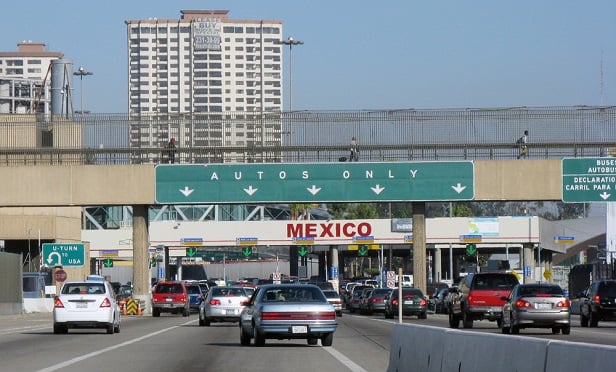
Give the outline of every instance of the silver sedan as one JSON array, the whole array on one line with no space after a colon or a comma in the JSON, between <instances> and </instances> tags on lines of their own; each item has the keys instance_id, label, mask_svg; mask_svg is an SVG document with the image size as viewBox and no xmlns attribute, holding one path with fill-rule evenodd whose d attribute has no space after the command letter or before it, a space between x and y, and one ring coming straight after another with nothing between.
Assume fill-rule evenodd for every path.
<instances>
[{"instance_id":1,"label":"silver sedan","mask_svg":"<svg viewBox=\"0 0 616 372\"><path fill-rule=\"evenodd\" d=\"M255 346L264 346L266 339L306 339L309 345L316 345L320 338L322 346L331 346L333 342L333 336L337 327L336 316L334 308L328 301L319 287L309 284L272 284L259 287L241 314L240 321L240 341L243 346L249 345L253 337Z\"/></svg>"},{"instance_id":2,"label":"silver sedan","mask_svg":"<svg viewBox=\"0 0 616 372\"><path fill-rule=\"evenodd\" d=\"M236 286L214 286L209 291L204 301L202 301L199 307L199 326L210 326L212 322L235 322L239 321L240 314L245 305L247 304L250 297L244 287Z\"/></svg>"},{"instance_id":3,"label":"silver sedan","mask_svg":"<svg viewBox=\"0 0 616 372\"><path fill-rule=\"evenodd\" d=\"M570 302L564 295L562 289L556 284L536 284L519 284L515 286L509 296L504 298L506 301L502 311L502 333L518 334L520 329L527 328L550 328L555 335L561 331L566 335L570 334Z\"/></svg>"}]
</instances>

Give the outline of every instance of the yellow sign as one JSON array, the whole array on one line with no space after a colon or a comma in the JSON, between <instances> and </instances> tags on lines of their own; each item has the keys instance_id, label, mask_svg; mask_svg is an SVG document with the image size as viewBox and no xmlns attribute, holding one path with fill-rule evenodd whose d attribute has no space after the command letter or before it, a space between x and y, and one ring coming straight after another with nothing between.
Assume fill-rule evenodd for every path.
<instances>
[{"instance_id":1,"label":"yellow sign","mask_svg":"<svg viewBox=\"0 0 616 372\"><path fill-rule=\"evenodd\" d=\"M350 251L357 251L359 246L358 244L351 244L353 245L348 245L347 248ZM369 244L368 247L369 250L378 250L380 249L380 245L376 244Z\"/></svg>"},{"instance_id":2,"label":"yellow sign","mask_svg":"<svg viewBox=\"0 0 616 372\"><path fill-rule=\"evenodd\" d=\"M550 270L546 269L543 274L543 276L546 280L550 280L552 278L552 274Z\"/></svg>"}]
</instances>

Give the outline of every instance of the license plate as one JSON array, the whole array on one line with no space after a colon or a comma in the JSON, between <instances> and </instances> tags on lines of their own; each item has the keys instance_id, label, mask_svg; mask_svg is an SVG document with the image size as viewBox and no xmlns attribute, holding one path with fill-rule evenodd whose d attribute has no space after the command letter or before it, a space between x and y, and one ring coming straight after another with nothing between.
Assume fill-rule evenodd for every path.
<instances>
[{"instance_id":1,"label":"license plate","mask_svg":"<svg viewBox=\"0 0 616 372\"><path fill-rule=\"evenodd\" d=\"M87 304L88 303L82 302L78 302L80 303L76 303L76 308L80 309L84 309L88 307Z\"/></svg>"},{"instance_id":2,"label":"license plate","mask_svg":"<svg viewBox=\"0 0 616 372\"><path fill-rule=\"evenodd\" d=\"M538 309L551 309L551 304L545 303L537 303L536 305L535 303L535 308Z\"/></svg>"},{"instance_id":3,"label":"license plate","mask_svg":"<svg viewBox=\"0 0 616 372\"><path fill-rule=\"evenodd\" d=\"M172 302L172 299L170 298L166 298L165 301L168 302Z\"/></svg>"},{"instance_id":4,"label":"license plate","mask_svg":"<svg viewBox=\"0 0 616 372\"><path fill-rule=\"evenodd\" d=\"M224 310L224 314L227 315L236 315L238 311L235 309L231 309L229 310Z\"/></svg>"},{"instance_id":5,"label":"license plate","mask_svg":"<svg viewBox=\"0 0 616 372\"><path fill-rule=\"evenodd\" d=\"M404 304L412 304L415 302L411 300L406 300L408 301L404 301Z\"/></svg>"},{"instance_id":6,"label":"license plate","mask_svg":"<svg viewBox=\"0 0 616 372\"><path fill-rule=\"evenodd\" d=\"M291 332L294 334L308 333L307 332L307 326L292 326Z\"/></svg>"}]
</instances>

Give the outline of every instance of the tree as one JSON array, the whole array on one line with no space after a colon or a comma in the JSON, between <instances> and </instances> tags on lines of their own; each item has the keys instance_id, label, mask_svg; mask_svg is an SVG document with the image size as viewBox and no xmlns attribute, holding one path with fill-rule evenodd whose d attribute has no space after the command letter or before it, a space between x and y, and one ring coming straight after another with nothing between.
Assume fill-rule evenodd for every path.
<instances>
[{"instance_id":1,"label":"tree","mask_svg":"<svg viewBox=\"0 0 616 372\"><path fill-rule=\"evenodd\" d=\"M358 203L360 204L355 204L348 209L346 218L351 219L374 219L379 218L376 208L374 203Z\"/></svg>"}]
</instances>

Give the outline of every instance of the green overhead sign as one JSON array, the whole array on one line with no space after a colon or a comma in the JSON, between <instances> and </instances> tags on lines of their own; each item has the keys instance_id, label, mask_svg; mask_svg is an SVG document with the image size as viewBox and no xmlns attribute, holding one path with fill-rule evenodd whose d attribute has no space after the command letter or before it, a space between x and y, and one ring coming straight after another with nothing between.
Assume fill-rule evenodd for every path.
<instances>
[{"instance_id":1,"label":"green overhead sign","mask_svg":"<svg viewBox=\"0 0 616 372\"><path fill-rule=\"evenodd\" d=\"M565 202L611 202L616 201L616 158L608 157L600 158L568 158L562 159L562 200Z\"/></svg>"},{"instance_id":2,"label":"green overhead sign","mask_svg":"<svg viewBox=\"0 0 616 372\"><path fill-rule=\"evenodd\" d=\"M52 267L54 266L75 267L80 267L85 265L85 244L81 243L44 243L42 246L43 261L44 265Z\"/></svg>"},{"instance_id":3,"label":"green overhead sign","mask_svg":"<svg viewBox=\"0 0 616 372\"><path fill-rule=\"evenodd\" d=\"M434 162L343 163L267 163L259 164L157 165L155 169L155 197L158 204L227 203L328 202L417 201L439 201L472 200L474 196L474 165L472 161Z\"/></svg>"}]
</instances>

